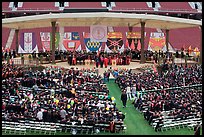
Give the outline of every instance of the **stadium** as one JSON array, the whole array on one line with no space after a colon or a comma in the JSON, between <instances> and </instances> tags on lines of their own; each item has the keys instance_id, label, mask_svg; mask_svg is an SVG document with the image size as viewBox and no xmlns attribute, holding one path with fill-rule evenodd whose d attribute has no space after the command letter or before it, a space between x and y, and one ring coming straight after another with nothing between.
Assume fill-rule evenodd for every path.
<instances>
[{"instance_id":1,"label":"stadium","mask_svg":"<svg viewBox=\"0 0 204 137\"><path fill-rule=\"evenodd\" d=\"M107 135L202 135L202 9L202 2L2 2L2 135L9 135Z\"/></svg>"}]
</instances>

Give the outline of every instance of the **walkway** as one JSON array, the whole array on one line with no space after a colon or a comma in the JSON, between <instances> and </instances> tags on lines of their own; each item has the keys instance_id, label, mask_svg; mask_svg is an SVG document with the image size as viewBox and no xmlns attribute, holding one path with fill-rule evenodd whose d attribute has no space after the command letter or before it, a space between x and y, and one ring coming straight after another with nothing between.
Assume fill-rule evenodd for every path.
<instances>
[{"instance_id":1,"label":"walkway","mask_svg":"<svg viewBox=\"0 0 204 137\"><path fill-rule=\"evenodd\" d=\"M109 80L111 81L107 83L107 86L110 91L110 95L115 97L116 100L116 104L117 108L125 114L126 112L126 117L124 121L124 123L127 127L127 129L126 133L121 133L119 134L132 135L193 135L194 133L195 132L191 130L191 132L188 128L180 129L175 129L162 132L155 132L153 128L150 126L146 120L144 120L143 114L139 113L134 107L131 100L127 102L127 107L125 108L122 107L122 103L120 99L121 92L118 86L114 81L115 80ZM202 131L201 132L202 134Z\"/></svg>"}]
</instances>

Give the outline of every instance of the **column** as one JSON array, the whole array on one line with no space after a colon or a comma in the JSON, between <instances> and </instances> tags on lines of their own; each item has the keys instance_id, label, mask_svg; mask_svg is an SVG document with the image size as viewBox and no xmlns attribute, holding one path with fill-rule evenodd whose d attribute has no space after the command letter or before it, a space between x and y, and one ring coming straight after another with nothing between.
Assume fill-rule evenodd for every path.
<instances>
[{"instance_id":1,"label":"column","mask_svg":"<svg viewBox=\"0 0 204 137\"><path fill-rule=\"evenodd\" d=\"M19 29L16 29L15 31L16 39L15 44L16 42L16 53L18 53L18 48L19 44L18 39Z\"/></svg>"},{"instance_id":2,"label":"column","mask_svg":"<svg viewBox=\"0 0 204 137\"><path fill-rule=\"evenodd\" d=\"M169 44L168 46L169 40L169 31L170 30L166 29L166 49L168 53L169 51Z\"/></svg>"},{"instance_id":3,"label":"column","mask_svg":"<svg viewBox=\"0 0 204 137\"><path fill-rule=\"evenodd\" d=\"M56 21L52 21L54 22L51 22L52 28L52 58L51 56L52 60L52 64L55 64L55 38L56 28L55 24L56 26Z\"/></svg>"},{"instance_id":4,"label":"column","mask_svg":"<svg viewBox=\"0 0 204 137\"><path fill-rule=\"evenodd\" d=\"M141 22L141 58L140 62L141 64L145 63L144 52L144 38L145 26L145 22Z\"/></svg>"}]
</instances>

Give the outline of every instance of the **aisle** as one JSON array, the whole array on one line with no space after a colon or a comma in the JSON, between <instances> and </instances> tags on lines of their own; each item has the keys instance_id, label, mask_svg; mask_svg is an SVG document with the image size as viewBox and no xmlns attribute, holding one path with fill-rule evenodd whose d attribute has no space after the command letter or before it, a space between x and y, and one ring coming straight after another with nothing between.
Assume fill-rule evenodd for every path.
<instances>
[{"instance_id":1,"label":"aisle","mask_svg":"<svg viewBox=\"0 0 204 137\"><path fill-rule=\"evenodd\" d=\"M144 120L143 115L136 111L132 103L132 101L128 101L127 103L127 107L125 108L122 107L122 103L120 99L121 93L121 92L117 84L115 84L114 80L110 80L110 81L108 84L107 82L107 86L110 91L110 95L115 97L116 101L116 105L119 110L123 112L124 115L126 112L126 116L124 122L124 123L127 127L127 130L125 134L130 135L157 135L153 129L148 125L147 121Z\"/></svg>"},{"instance_id":2,"label":"aisle","mask_svg":"<svg viewBox=\"0 0 204 137\"><path fill-rule=\"evenodd\" d=\"M125 114L126 112L126 117L124 121L124 123L127 127L126 135L193 135L194 133L194 131L187 129L189 128L179 129L170 130L163 132L155 132L153 128L149 125L147 121L145 120L144 119L143 115L138 112L134 107L131 100L127 102L127 107L125 108L122 107L122 103L120 99L121 93L121 92L118 86L114 81L115 80L110 80L110 82L106 83L109 90L110 95L115 97L116 100L116 104L117 108ZM202 134L202 130L201 128L201 132ZM122 134L121 132L120 134Z\"/></svg>"}]
</instances>

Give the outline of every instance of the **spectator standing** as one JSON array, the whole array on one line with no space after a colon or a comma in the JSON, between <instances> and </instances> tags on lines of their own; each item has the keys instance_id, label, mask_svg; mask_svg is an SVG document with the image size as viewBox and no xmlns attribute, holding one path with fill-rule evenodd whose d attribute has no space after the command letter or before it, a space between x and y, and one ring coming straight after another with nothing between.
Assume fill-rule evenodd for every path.
<instances>
[{"instance_id":1,"label":"spectator standing","mask_svg":"<svg viewBox=\"0 0 204 137\"><path fill-rule=\"evenodd\" d=\"M127 99L132 100L131 93L131 88L129 84L129 82L126 88L127 98Z\"/></svg>"},{"instance_id":2,"label":"spectator standing","mask_svg":"<svg viewBox=\"0 0 204 137\"><path fill-rule=\"evenodd\" d=\"M43 113L41 109L40 109L37 114L37 117L36 117L38 121L42 121L43 119Z\"/></svg>"},{"instance_id":3,"label":"spectator standing","mask_svg":"<svg viewBox=\"0 0 204 137\"><path fill-rule=\"evenodd\" d=\"M125 91L123 91L121 95L121 100L123 104L123 108L126 107L127 99L127 95Z\"/></svg>"}]
</instances>

